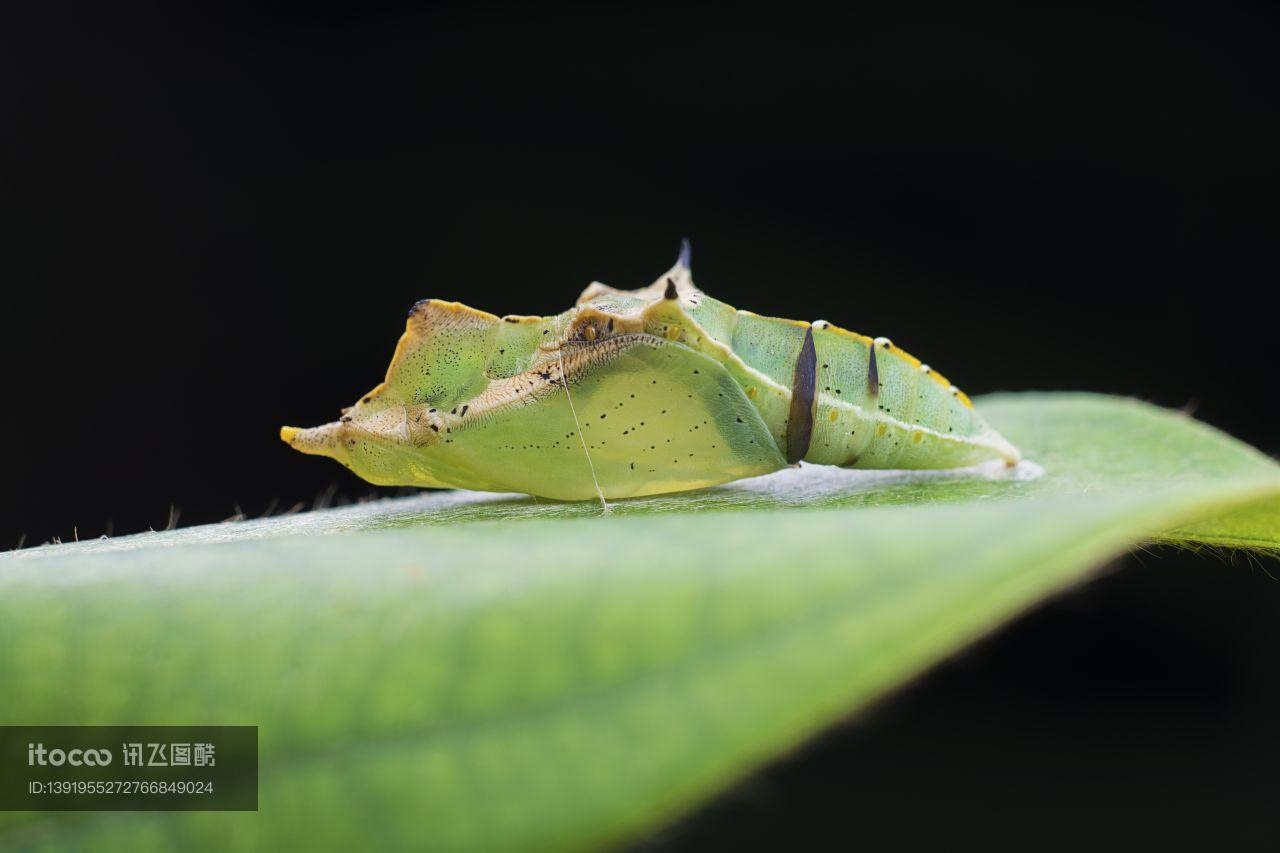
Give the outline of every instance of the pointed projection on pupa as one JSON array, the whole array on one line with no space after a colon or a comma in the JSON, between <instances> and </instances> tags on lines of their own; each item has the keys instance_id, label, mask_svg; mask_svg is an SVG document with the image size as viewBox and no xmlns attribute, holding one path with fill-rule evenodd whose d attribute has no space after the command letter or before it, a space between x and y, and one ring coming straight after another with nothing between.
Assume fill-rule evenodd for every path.
<instances>
[{"instance_id":1,"label":"pointed projection on pupa","mask_svg":"<svg viewBox=\"0 0 1280 853\"><path fill-rule=\"evenodd\" d=\"M968 398L946 379L884 338L869 338L820 321L810 323L759 316L711 298L693 285L687 240L675 265L648 287L626 292L593 282L569 310L554 316L500 316L432 298L414 304L384 380L331 423L311 429L284 427L280 437L299 452L332 457L372 483L516 492L563 500L593 499L598 495L620 498L701 488L777 470L800 461L859 468L950 468L998 458L1015 465L1020 453L980 418Z\"/></svg>"}]
</instances>

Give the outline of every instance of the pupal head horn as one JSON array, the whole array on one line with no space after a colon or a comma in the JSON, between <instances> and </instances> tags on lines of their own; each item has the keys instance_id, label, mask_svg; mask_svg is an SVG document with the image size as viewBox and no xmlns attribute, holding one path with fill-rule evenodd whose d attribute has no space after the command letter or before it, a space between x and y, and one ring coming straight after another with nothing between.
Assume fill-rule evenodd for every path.
<instances>
[{"instance_id":1,"label":"pupal head horn","mask_svg":"<svg viewBox=\"0 0 1280 853\"><path fill-rule=\"evenodd\" d=\"M280 430L280 438L293 449L307 454L324 456L345 462L347 457L342 451L339 433L342 424L337 421L314 428L301 428L290 426L283 426Z\"/></svg>"},{"instance_id":2,"label":"pupal head horn","mask_svg":"<svg viewBox=\"0 0 1280 853\"><path fill-rule=\"evenodd\" d=\"M313 428L283 427L279 430L281 439L292 448L306 454L329 457L339 462L370 482L384 485L405 484L407 475L404 466L404 455L434 441L437 432L421 433L430 427L432 419L424 414L414 414L425 428L411 430L407 421L408 410L401 406L358 405L339 420Z\"/></svg>"}]
</instances>

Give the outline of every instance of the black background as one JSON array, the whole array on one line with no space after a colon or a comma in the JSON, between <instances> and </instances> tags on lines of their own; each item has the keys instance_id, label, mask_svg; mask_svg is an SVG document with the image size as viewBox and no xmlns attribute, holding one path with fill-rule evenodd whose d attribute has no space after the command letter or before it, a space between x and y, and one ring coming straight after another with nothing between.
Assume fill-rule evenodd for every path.
<instances>
[{"instance_id":1,"label":"black background","mask_svg":"<svg viewBox=\"0 0 1280 853\"><path fill-rule=\"evenodd\" d=\"M10 407L0 547L164 527L176 505L184 525L309 503L335 485L341 500L372 491L335 464L290 453L275 437L279 425L325 422L380 380L410 303L434 295L500 313L557 313L593 278L626 288L646 284L671 265L680 235L692 237L696 280L715 296L759 312L832 322L893 340L940 368L966 390L1085 389L1133 395L1195 414L1271 452L1277 452L1274 357L1280 137L1280 16L1260 5L1114 13L1064 8L990 13L938 8L713 13L679 8L608 9L430 8L106 3L77 9L33 5L5 27L6 227L3 360ZM662 841L703 845L819 832L905 832L931 808L972 828L1010 812L1084 830L1095 842L1140 837L1155 813L1165 834L1193 813L1208 833L1255 824L1268 811L1246 797L1280 794L1266 769L1280 754L1262 711L1274 714L1276 584L1263 573L1162 554L1028 620ZM1177 762L1187 731L1203 739L1197 761Z\"/></svg>"}]
</instances>

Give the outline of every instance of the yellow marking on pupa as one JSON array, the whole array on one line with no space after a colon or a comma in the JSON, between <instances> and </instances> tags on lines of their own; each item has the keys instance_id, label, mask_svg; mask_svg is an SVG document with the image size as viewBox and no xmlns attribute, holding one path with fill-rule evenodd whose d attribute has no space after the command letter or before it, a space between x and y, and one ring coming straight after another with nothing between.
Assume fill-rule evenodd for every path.
<instances>
[{"instance_id":1,"label":"yellow marking on pupa","mask_svg":"<svg viewBox=\"0 0 1280 853\"><path fill-rule=\"evenodd\" d=\"M428 301L432 306L450 313L473 317L486 322L495 322L500 319L497 315L469 306L457 301L449 302L433 299Z\"/></svg>"},{"instance_id":2,"label":"yellow marking on pupa","mask_svg":"<svg viewBox=\"0 0 1280 853\"><path fill-rule=\"evenodd\" d=\"M760 318L766 320L776 321L781 323L788 324L802 328L809 328L811 324L806 321L763 315L744 309L733 309L738 313L746 316Z\"/></svg>"},{"instance_id":3,"label":"yellow marking on pupa","mask_svg":"<svg viewBox=\"0 0 1280 853\"><path fill-rule=\"evenodd\" d=\"M882 347L882 350L887 350L909 364L914 368L919 368L922 363L919 359L892 343L891 341L886 347Z\"/></svg>"},{"instance_id":4,"label":"yellow marking on pupa","mask_svg":"<svg viewBox=\"0 0 1280 853\"><path fill-rule=\"evenodd\" d=\"M826 321L819 321L823 324L820 329L817 323L813 324L816 331L829 331L841 336L849 338L869 346L873 346L873 340L871 337L836 326Z\"/></svg>"}]
</instances>

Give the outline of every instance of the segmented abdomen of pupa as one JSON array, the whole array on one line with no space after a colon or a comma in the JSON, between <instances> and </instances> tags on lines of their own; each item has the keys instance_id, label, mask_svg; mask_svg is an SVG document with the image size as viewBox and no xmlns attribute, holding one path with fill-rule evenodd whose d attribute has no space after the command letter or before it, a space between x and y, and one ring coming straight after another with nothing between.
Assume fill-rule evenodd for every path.
<instances>
[{"instance_id":1,"label":"segmented abdomen of pupa","mask_svg":"<svg viewBox=\"0 0 1280 853\"><path fill-rule=\"evenodd\" d=\"M807 322L763 316L735 308L698 290L682 253L682 261L646 289L622 292L596 283L583 292L578 305L621 314L633 313L643 305L650 332L715 355L737 380L769 428L786 460L862 468L950 468L998 458L1011 465L1020 459L1019 451L981 418L968 397L946 377L884 337L874 338L840 328L826 321Z\"/></svg>"}]
</instances>

